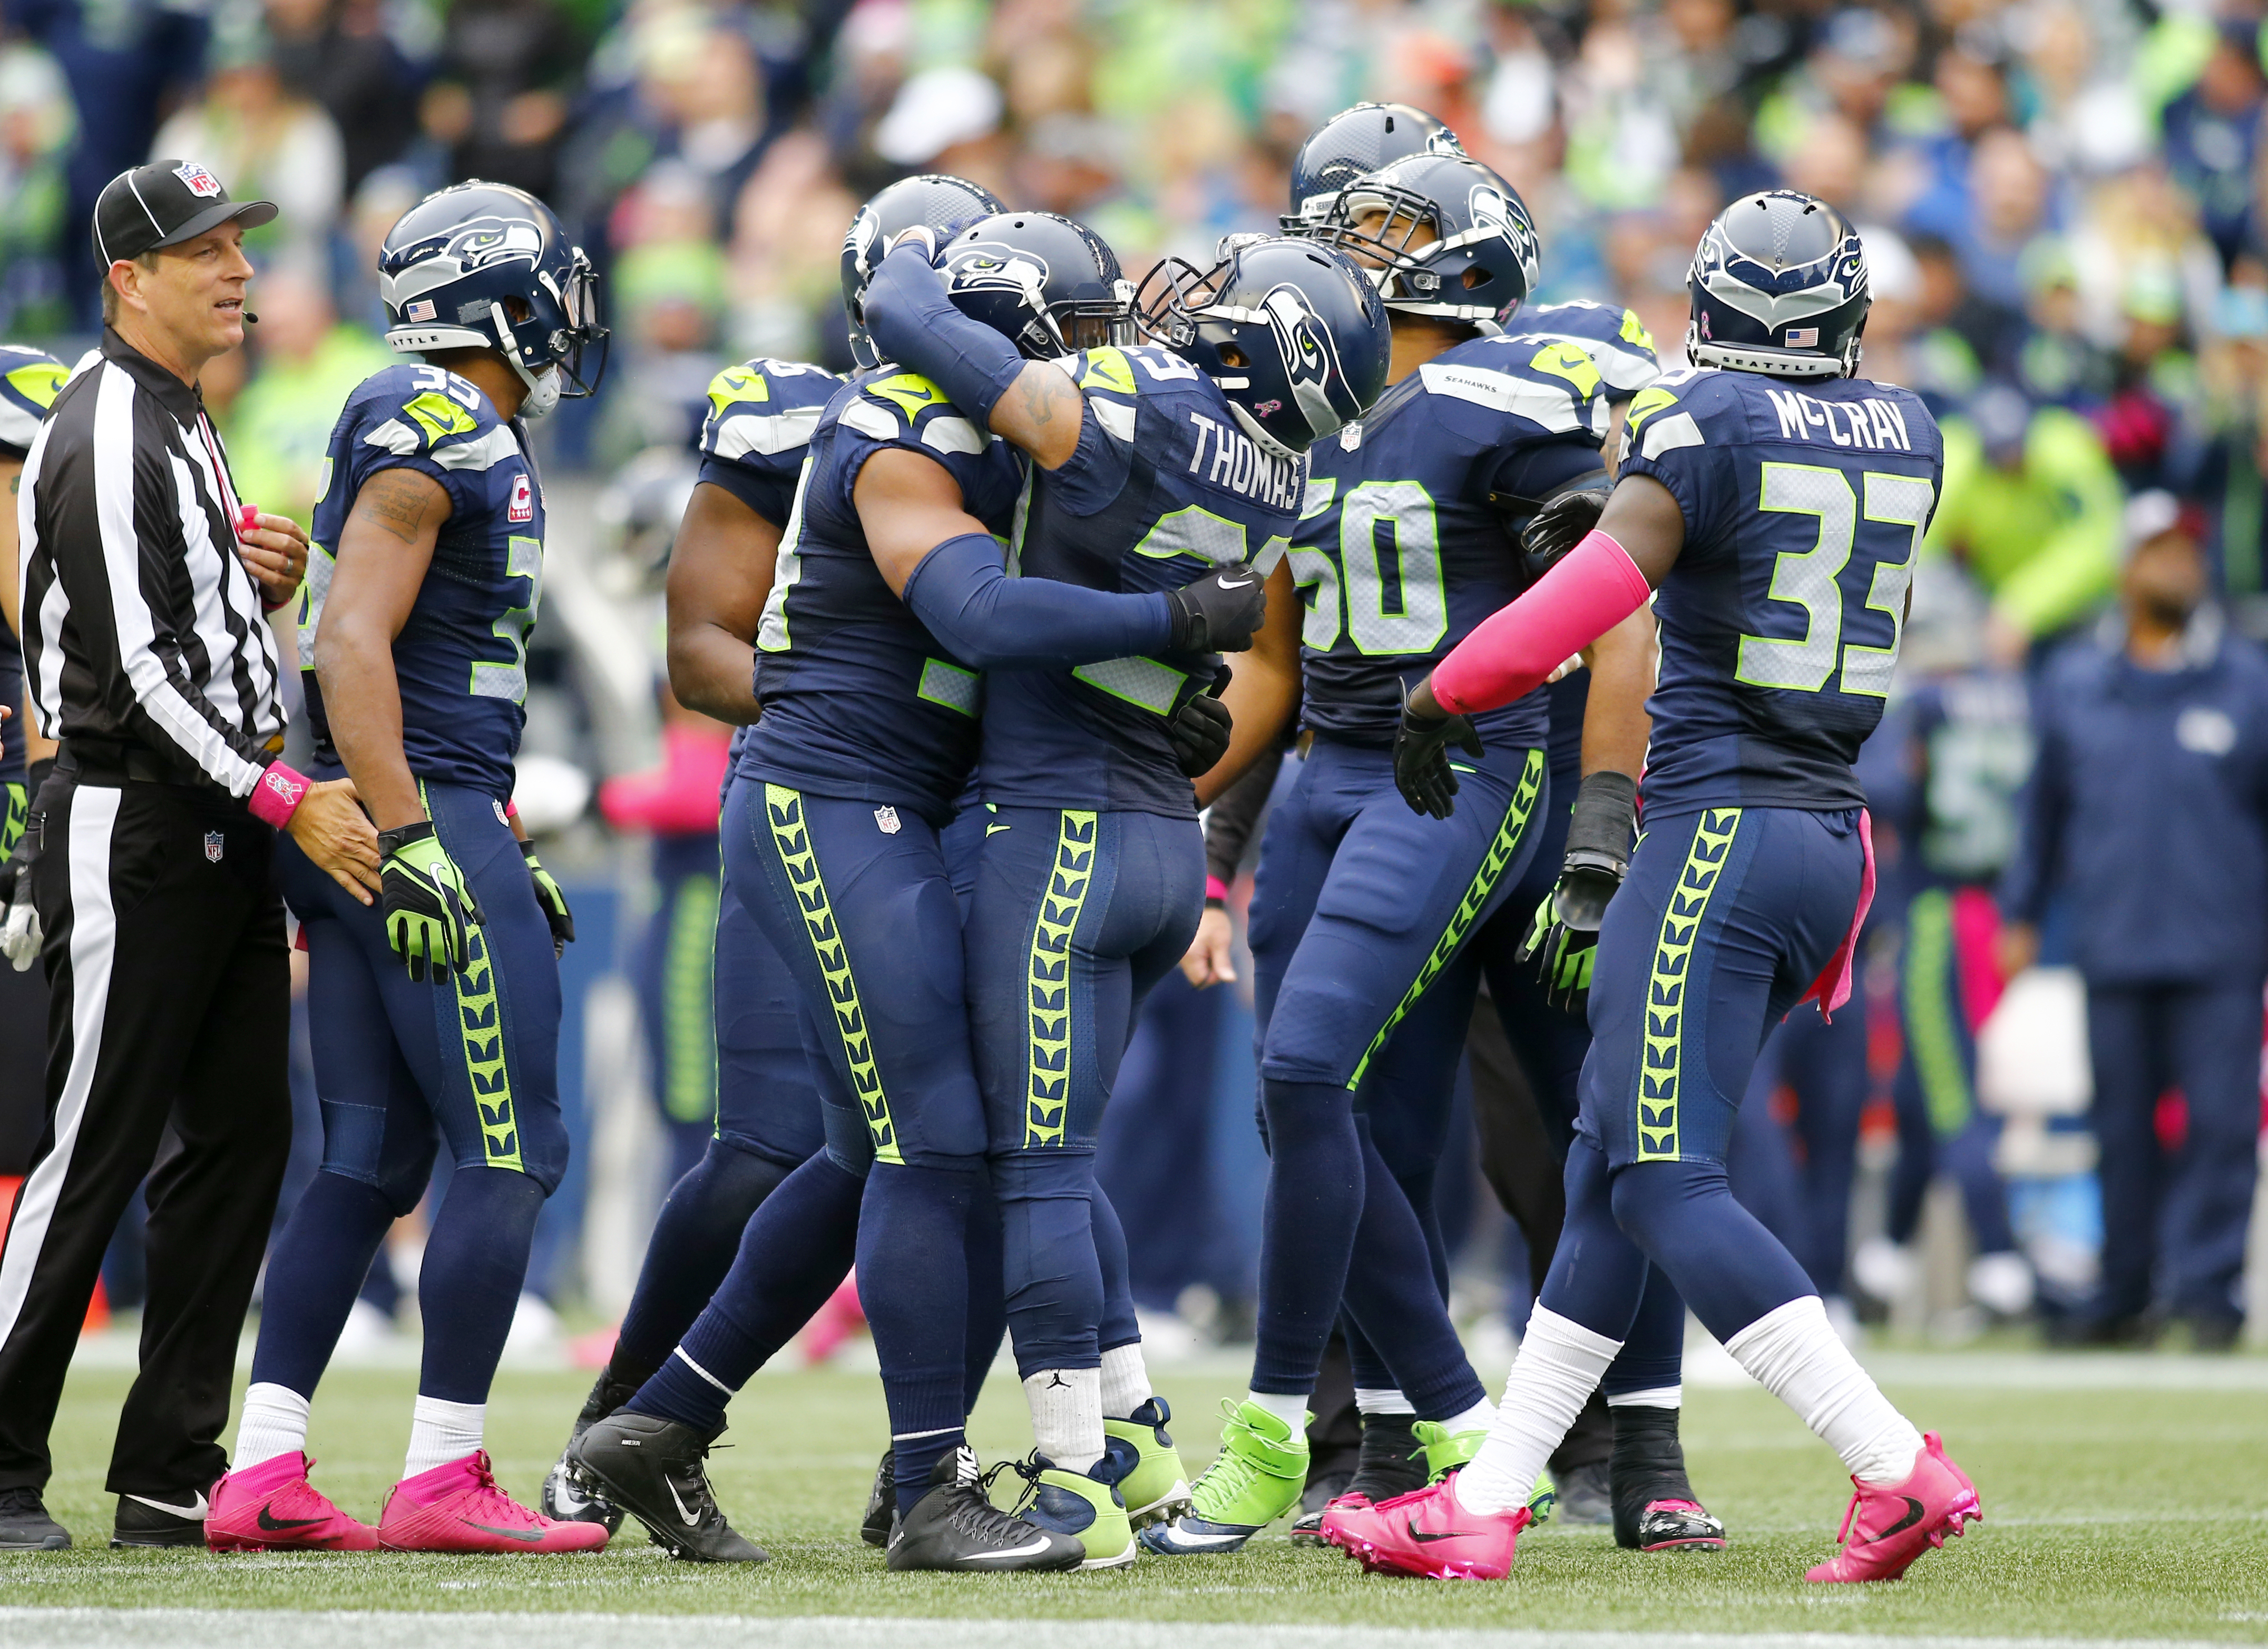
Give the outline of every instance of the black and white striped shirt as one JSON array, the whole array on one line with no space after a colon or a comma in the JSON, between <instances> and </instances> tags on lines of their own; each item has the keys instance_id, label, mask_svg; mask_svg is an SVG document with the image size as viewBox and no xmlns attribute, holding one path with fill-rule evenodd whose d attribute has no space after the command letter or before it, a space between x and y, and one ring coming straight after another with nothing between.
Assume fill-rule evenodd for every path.
<instances>
[{"instance_id":1,"label":"black and white striped shirt","mask_svg":"<svg viewBox=\"0 0 2268 1649\"><path fill-rule=\"evenodd\" d=\"M50 738L100 740L141 747L184 783L210 782L238 799L247 799L280 745L284 723L275 642L263 614L261 589L238 558L233 522L239 504L222 446L195 390L106 329L101 345L61 392L26 461L18 503L22 557L22 629L29 694L40 727Z\"/></svg>"}]
</instances>

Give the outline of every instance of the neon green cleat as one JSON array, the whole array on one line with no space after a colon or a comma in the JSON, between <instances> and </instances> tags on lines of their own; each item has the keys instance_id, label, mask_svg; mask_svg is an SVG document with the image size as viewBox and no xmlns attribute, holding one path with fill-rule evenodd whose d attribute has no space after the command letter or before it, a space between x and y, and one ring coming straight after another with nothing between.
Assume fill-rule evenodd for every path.
<instances>
[{"instance_id":1,"label":"neon green cleat","mask_svg":"<svg viewBox=\"0 0 2268 1649\"><path fill-rule=\"evenodd\" d=\"M1223 1401L1222 1450L1195 1483L1189 1513L1144 1529L1139 1539L1146 1550L1167 1556L1238 1550L1255 1534L1299 1505L1310 1458L1305 1432L1249 1402Z\"/></svg>"},{"instance_id":2,"label":"neon green cleat","mask_svg":"<svg viewBox=\"0 0 2268 1649\"><path fill-rule=\"evenodd\" d=\"M1423 1448L1429 1483L1437 1483L1469 1462L1489 1435L1486 1427L1451 1434L1442 1422L1418 1421L1412 1427L1412 1435ZM1556 1485L1549 1471L1541 1472L1528 1504L1533 1527L1548 1521L1556 1505Z\"/></svg>"},{"instance_id":3,"label":"neon green cleat","mask_svg":"<svg viewBox=\"0 0 2268 1649\"><path fill-rule=\"evenodd\" d=\"M1079 1541L1086 1551L1079 1569L1087 1571L1118 1567L1134 1563L1138 1550L1124 1504L1111 1477L1130 1458L1123 1449L1108 1451L1090 1474L1058 1468L1036 1451L1024 1461L1005 1461L992 1470L1010 1469L1024 1480L1025 1489L1011 1515L1038 1528L1069 1535Z\"/></svg>"},{"instance_id":4,"label":"neon green cleat","mask_svg":"<svg viewBox=\"0 0 2268 1649\"><path fill-rule=\"evenodd\" d=\"M1138 1463L1117 1485L1132 1526L1138 1529L1151 1523L1167 1521L1190 1508L1191 1491L1185 1467L1166 1428L1172 1413L1165 1399L1153 1395L1126 1419L1104 1418L1105 1438L1119 1439L1137 1451Z\"/></svg>"}]
</instances>

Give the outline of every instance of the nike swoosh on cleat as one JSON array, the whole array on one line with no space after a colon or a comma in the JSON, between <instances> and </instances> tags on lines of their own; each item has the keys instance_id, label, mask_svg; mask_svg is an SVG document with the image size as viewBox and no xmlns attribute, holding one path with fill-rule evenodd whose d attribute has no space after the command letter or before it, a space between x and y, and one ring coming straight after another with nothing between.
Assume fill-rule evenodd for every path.
<instances>
[{"instance_id":1,"label":"nike swoosh on cleat","mask_svg":"<svg viewBox=\"0 0 2268 1649\"><path fill-rule=\"evenodd\" d=\"M260 1508L256 1520L257 1527L265 1531L279 1531L317 1525L326 1520L320 1517L300 1520L281 1520L274 1517L266 1505Z\"/></svg>"},{"instance_id":2,"label":"nike swoosh on cleat","mask_svg":"<svg viewBox=\"0 0 2268 1649\"><path fill-rule=\"evenodd\" d=\"M675 1487L674 1481L665 1478L666 1487L682 1521L689 1528L697 1527L699 1519L696 1513L687 1509Z\"/></svg>"},{"instance_id":3,"label":"nike swoosh on cleat","mask_svg":"<svg viewBox=\"0 0 2268 1649\"><path fill-rule=\"evenodd\" d=\"M125 1498L176 1517L190 1520L205 1520L209 1514L209 1503L204 1494L200 1491L189 1505L175 1505L148 1497L129 1494Z\"/></svg>"},{"instance_id":4,"label":"nike swoosh on cleat","mask_svg":"<svg viewBox=\"0 0 2268 1649\"><path fill-rule=\"evenodd\" d=\"M1892 1526L1881 1531L1873 1538L1876 1540L1886 1539L1917 1525L1926 1514L1926 1509L1920 1500L1910 1496L1902 1496L1908 1508L1907 1515Z\"/></svg>"},{"instance_id":5,"label":"nike swoosh on cleat","mask_svg":"<svg viewBox=\"0 0 2268 1649\"><path fill-rule=\"evenodd\" d=\"M1049 1550L1050 1542L1048 1536L1042 1535L1025 1545L998 1552L974 1554L962 1560L966 1562L980 1562L1035 1555Z\"/></svg>"},{"instance_id":6,"label":"nike swoosh on cleat","mask_svg":"<svg viewBox=\"0 0 2268 1649\"><path fill-rule=\"evenodd\" d=\"M514 1530L477 1524L464 1519L467 1527L507 1538L532 1542L541 1540L543 1536L543 1530Z\"/></svg>"},{"instance_id":7,"label":"nike swoosh on cleat","mask_svg":"<svg viewBox=\"0 0 2268 1649\"><path fill-rule=\"evenodd\" d=\"M1478 1535L1480 1531L1449 1530L1435 1532L1425 1532L1418 1530L1413 1523L1406 1523L1407 1531L1410 1538L1417 1542L1427 1543L1448 1539L1471 1537Z\"/></svg>"}]
</instances>

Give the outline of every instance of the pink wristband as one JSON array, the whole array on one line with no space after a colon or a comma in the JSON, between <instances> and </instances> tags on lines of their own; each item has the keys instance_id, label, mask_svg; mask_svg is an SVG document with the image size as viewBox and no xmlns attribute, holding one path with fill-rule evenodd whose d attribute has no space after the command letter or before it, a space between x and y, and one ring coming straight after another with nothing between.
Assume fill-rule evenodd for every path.
<instances>
[{"instance_id":1,"label":"pink wristband","mask_svg":"<svg viewBox=\"0 0 2268 1649\"><path fill-rule=\"evenodd\" d=\"M1229 894L1228 884L1216 875L1208 874L1205 882L1204 896L1208 900L1226 900Z\"/></svg>"},{"instance_id":2,"label":"pink wristband","mask_svg":"<svg viewBox=\"0 0 2268 1649\"><path fill-rule=\"evenodd\" d=\"M310 787L310 781L282 762L273 762L261 773L247 802L252 816L280 830L286 828Z\"/></svg>"},{"instance_id":3,"label":"pink wristband","mask_svg":"<svg viewBox=\"0 0 2268 1649\"><path fill-rule=\"evenodd\" d=\"M507 822L519 816L515 799L506 801L503 811L504 819Z\"/></svg>"},{"instance_id":4,"label":"pink wristband","mask_svg":"<svg viewBox=\"0 0 2268 1649\"><path fill-rule=\"evenodd\" d=\"M1479 625L1432 672L1430 683L1434 698L1445 710L1462 714L1491 709L1518 699L1546 681L1559 666L1642 606L1651 592L1646 578L1616 540L1594 529L1531 589Z\"/></svg>"}]
</instances>

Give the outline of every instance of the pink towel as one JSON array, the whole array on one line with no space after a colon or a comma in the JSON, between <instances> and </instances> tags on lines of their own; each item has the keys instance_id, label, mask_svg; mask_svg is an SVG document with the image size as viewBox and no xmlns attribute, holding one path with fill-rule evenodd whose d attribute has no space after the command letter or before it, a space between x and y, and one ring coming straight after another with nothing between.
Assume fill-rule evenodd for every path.
<instances>
[{"instance_id":1,"label":"pink towel","mask_svg":"<svg viewBox=\"0 0 2268 1649\"><path fill-rule=\"evenodd\" d=\"M1852 996L1855 954L1859 937L1871 906L1876 886L1875 859L1872 840L1870 813L1861 808L1859 828L1863 854L1861 883L1850 928L1840 946L1800 1001L1819 1000L1822 1020L1831 1023L1831 1012L1843 1006Z\"/></svg>"}]
</instances>

